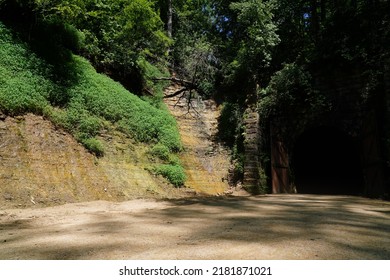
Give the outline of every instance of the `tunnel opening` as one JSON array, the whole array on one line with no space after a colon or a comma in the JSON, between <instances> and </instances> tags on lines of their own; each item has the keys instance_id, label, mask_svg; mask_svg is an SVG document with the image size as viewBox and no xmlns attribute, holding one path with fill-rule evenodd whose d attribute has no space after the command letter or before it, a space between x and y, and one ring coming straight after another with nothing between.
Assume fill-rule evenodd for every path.
<instances>
[{"instance_id":1,"label":"tunnel opening","mask_svg":"<svg viewBox=\"0 0 390 280\"><path fill-rule=\"evenodd\" d=\"M297 193L320 194L349 195L361 195L363 192L363 176L357 144L353 138L335 128L329 127L318 127L304 132L298 139L294 148L291 162Z\"/></svg>"}]
</instances>

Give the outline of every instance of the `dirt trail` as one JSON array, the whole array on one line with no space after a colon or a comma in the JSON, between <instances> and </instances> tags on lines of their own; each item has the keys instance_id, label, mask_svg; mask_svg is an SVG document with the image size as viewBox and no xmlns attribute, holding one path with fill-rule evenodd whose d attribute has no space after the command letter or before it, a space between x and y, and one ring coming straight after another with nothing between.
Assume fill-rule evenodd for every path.
<instances>
[{"instance_id":1,"label":"dirt trail","mask_svg":"<svg viewBox=\"0 0 390 280\"><path fill-rule=\"evenodd\" d=\"M161 201L149 200L136 200L118 203L101 201L63 205L49 208L0 210L0 259L386 259L390 259L390 202L345 196L285 195L271 195L255 197L196 198Z\"/></svg>"}]
</instances>

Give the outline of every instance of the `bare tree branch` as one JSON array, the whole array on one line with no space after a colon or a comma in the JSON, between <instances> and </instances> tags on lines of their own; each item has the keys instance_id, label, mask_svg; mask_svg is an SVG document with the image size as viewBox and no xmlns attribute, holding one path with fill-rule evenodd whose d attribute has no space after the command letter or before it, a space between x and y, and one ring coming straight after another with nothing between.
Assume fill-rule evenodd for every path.
<instances>
[{"instance_id":1,"label":"bare tree branch","mask_svg":"<svg viewBox=\"0 0 390 280\"><path fill-rule=\"evenodd\" d=\"M166 99L164 98L169 98L177 96L189 90L187 88L183 88L171 94L166 95L162 98Z\"/></svg>"},{"instance_id":2,"label":"bare tree branch","mask_svg":"<svg viewBox=\"0 0 390 280\"><path fill-rule=\"evenodd\" d=\"M198 87L195 82L182 79L174 77L161 77L159 78L153 78L153 80L158 81L170 81L181 85L184 86L189 89L198 89Z\"/></svg>"}]
</instances>

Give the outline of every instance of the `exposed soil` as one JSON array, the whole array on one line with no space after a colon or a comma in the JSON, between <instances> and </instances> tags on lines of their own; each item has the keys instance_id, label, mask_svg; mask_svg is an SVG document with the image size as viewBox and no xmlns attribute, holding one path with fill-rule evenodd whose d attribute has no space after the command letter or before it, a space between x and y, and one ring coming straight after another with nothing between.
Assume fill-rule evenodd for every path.
<instances>
[{"instance_id":1,"label":"exposed soil","mask_svg":"<svg viewBox=\"0 0 390 280\"><path fill-rule=\"evenodd\" d=\"M0 259L386 259L390 259L390 202L347 196L291 195L270 195L254 197L192 198L161 201L151 200L134 200L120 203L99 201L94 202L70 204L48 208L0 210Z\"/></svg>"},{"instance_id":2,"label":"exposed soil","mask_svg":"<svg viewBox=\"0 0 390 280\"><path fill-rule=\"evenodd\" d=\"M97 158L90 153L67 132L57 128L49 121L40 116L29 114L12 118L0 113L0 209L19 207L41 207L96 200L121 201L138 198L175 198L187 196L187 189L177 189L168 184L162 178L154 176L147 169L154 163L148 154L148 147L142 143L137 143L122 133L112 130L103 131L99 137L105 147L105 157Z\"/></svg>"}]
</instances>

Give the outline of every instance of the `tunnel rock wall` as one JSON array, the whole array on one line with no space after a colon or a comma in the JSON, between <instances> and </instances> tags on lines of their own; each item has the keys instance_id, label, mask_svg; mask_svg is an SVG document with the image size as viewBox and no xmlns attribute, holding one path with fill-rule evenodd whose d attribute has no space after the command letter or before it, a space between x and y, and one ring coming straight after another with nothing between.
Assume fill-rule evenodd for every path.
<instances>
[{"instance_id":1,"label":"tunnel rock wall","mask_svg":"<svg viewBox=\"0 0 390 280\"><path fill-rule=\"evenodd\" d=\"M388 66L382 82L385 86L370 90L370 78L363 71L355 70L348 73L340 71L335 71L326 75L314 74L314 87L327 98L331 105L329 110L323 112L313 119L302 119L300 128L292 120L294 116L285 116L272 122L270 131L271 145L271 161L272 193L293 193L299 191L294 173L293 158L298 156L294 154L294 148L300 136L307 131L319 127L331 127L349 137L356 148L356 157L360 163L363 188L360 194L368 196L381 196L389 190L385 183L383 166L385 162L382 149L381 142L383 136L383 113L388 114L387 110L388 106L382 106L385 101L389 102L390 91L389 87L390 75ZM383 97L388 97L384 101ZM290 133L285 133L286 129Z\"/></svg>"}]
</instances>

